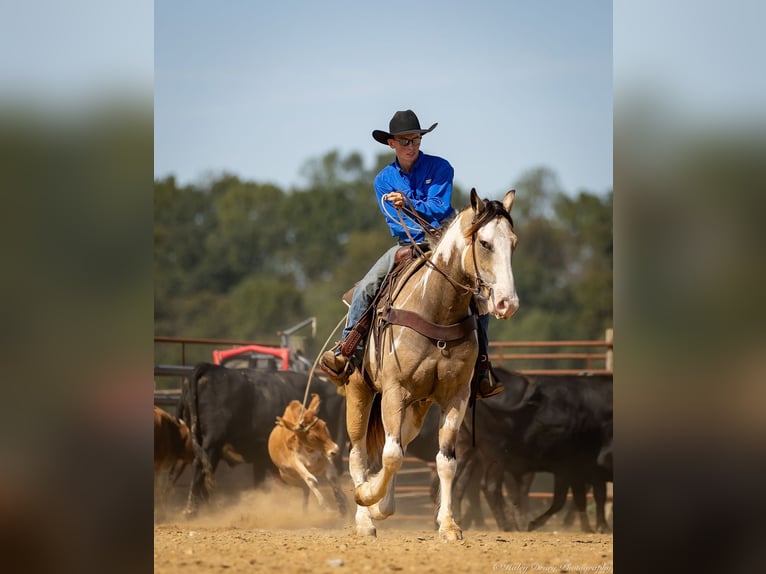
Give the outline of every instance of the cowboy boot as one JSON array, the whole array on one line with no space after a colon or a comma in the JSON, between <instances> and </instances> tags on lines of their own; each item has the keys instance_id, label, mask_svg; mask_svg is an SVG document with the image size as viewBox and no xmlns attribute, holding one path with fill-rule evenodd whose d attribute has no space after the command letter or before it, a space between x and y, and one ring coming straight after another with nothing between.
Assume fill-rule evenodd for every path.
<instances>
[{"instance_id":1,"label":"cowboy boot","mask_svg":"<svg viewBox=\"0 0 766 574\"><path fill-rule=\"evenodd\" d=\"M330 379L334 383L340 387L344 387L347 383L351 369L349 359L338 351L338 355L333 348L323 353L319 362L320 368Z\"/></svg>"},{"instance_id":2,"label":"cowboy boot","mask_svg":"<svg viewBox=\"0 0 766 574\"><path fill-rule=\"evenodd\" d=\"M486 354L482 354L477 362L477 375L478 383L477 398L482 399L491 397L501 393L504 389L503 384L494 378L489 360Z\"/></svg>"},{"instance_id":3,"label":"cowboy boot","mask_svg":"<svg viewBox=\"0 0 766 574\"><path fill-rule=\"evenodd\" d=\"M349 377L354 368L351 357L355 358L357 366L361 364L361 357L363 352L365 339L371 324L372 309L368 308L344 339L331 349L323 353L319 363L320 367L334 383L340 387L344 387L348 382Z\"/></svg>"}]
</instances>

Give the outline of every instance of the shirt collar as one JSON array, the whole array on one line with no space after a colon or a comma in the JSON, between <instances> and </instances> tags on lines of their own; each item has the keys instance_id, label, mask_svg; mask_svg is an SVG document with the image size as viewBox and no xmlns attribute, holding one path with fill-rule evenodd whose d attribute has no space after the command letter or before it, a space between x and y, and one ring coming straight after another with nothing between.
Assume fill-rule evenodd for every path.
<instances>
[{"instance_id":1,"label":"shirt collar","mask_svg":"<svg viewBox=\"0 0 766 574\"><path fill-rule=\"evenodd\" d=\"M411 170L410 174L405 174L406 175L411 175L412 171L414 171L420 160L423 156L423 152L419 150L418 156L414 162ZM395 157L393 164L397 169L400 174L404 174L397 157Z\"/></svg>"}]
</instances>

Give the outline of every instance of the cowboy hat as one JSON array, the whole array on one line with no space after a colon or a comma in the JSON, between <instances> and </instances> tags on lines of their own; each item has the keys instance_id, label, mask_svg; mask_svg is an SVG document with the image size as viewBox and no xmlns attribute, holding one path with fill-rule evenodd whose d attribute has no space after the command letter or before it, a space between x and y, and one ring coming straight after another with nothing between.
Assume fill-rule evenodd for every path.
<instances>
[{"instance_id":1,"label":"cowboy hat","mask_svg":"<svg viewBox=\"0 0 766 574\"><path fill-rule=\"evenodd\" d=\"M389 131L375 130L372 133L373 138L381 144L388 145L387 140L397 135L418 132L421 136L433 130L439 123L434 123L431 127L425 130L421 129L418 118L412 110L397 111L389 122Z\"/></svg>"}]
</instances>

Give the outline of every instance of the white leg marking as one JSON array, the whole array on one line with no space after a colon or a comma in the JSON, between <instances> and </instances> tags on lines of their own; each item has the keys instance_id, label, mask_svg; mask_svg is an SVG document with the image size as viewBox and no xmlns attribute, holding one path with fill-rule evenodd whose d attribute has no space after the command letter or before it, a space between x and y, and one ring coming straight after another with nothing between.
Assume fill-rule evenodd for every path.
<instances>
[{"instance_id":1,"label":"white leg marking","mask_svg":"<svg viewBox=\"0 0 766 574\"><path fill-rule=\"evenodd\" d=\"M362 444L352 444L349 454L349 471L355 487L363 483L365 478L367 463L367 453L362 441ZM361 536L376 536L376 530L368 507L357 504L357 509L355 515L356 533Z\"/></svg>"}]
</instances>

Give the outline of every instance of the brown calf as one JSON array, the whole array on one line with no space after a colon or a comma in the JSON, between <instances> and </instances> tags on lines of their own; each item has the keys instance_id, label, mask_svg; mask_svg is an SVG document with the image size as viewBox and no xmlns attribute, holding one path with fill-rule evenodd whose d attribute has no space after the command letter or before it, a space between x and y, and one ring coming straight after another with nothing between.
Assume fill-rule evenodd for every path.
<instances>
[{"instance_id":1,"label":"brown calf","mask_svg":"<svg viewBox=\"0 0 766 574\"><path fill-rule=\"evenodd\" d=\"M154 406L154 481L155 505L160 517L164 512L164 502L171 484L170 473L179 474L185 464L191 463L194 459L191 437L187 425L159 407Z\"/></svg>"},{"instance_id":2,"label":"brown calf","mask_svg":"<svg viewBox=\"0 0 766 574\"><path fill-rule=\"evenodd\" d=\"M337 472L331 459L339 453L339 447L331 438L325 422L318 417L319 396L314 393L309 407L302 413L302 403L297 400L291 401L285 409L283 416L277 416L276 425L269 436L268 447L269 456L278 469L283 480L289 485L301 487L304 493L303 503L304 511L308 503L309 492L313 493L322 508L327 510L327 506L318 486L317 477L324 477L332 487L339 513L343 515L346 511L346 499L340 488Z\"/></svg>"}]
</instances>

